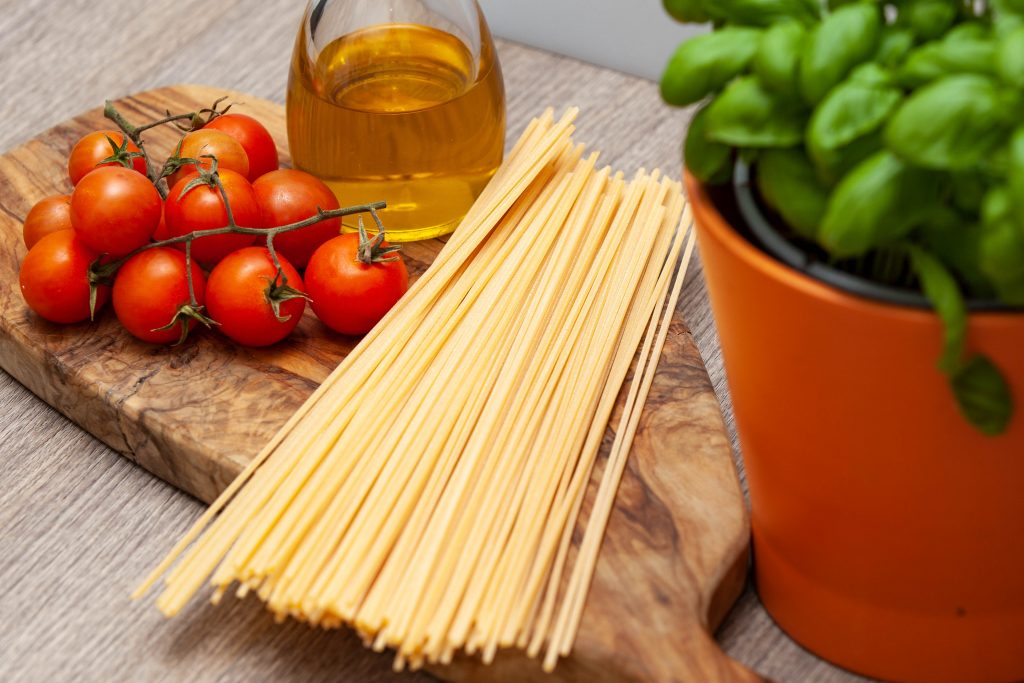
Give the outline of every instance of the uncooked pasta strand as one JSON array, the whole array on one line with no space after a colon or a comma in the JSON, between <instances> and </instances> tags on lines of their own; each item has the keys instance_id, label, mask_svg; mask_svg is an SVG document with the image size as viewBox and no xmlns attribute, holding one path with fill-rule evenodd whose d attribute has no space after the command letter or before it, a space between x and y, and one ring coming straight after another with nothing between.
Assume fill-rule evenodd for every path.
<instances>
[{"instance_id":1,"label":"uncooked pasta strand","mask_svg":"<svg viewBox=\"0 0 1024 683\"><path fill-rule=\"evenodd\" d=\"M676 227L684 208L680 184L640 170L629 182L607 169L595 171L596 158L571 141L575 109L556 122L551 111L531 123L435 262L385 318L331 374L140 587L139 594L166 574L158 605L167 615L177 613L208 579L216 602L234 584L240 597L254 591L280 621L290 617L328 628L350 624L373 649L394 648L396 669L450 662L457 651L478 652L489 663L500 648L517 646L536 656L546 642L549 667L574 639L616 489L661 350L665 331L657 326L682 242ZM642 350L621 422L575 562L570 544L612 411L639 346Z\"/></svg>"},{"instance_id":2,"label":"uncooked pasta strand","mask_svg":"<svg viewBox=\"0 0 1024 683\"><path fill-rule=\"evenodd\" d=\"M592 578L600 545L612 508L614 496L624 471L627 454L638 425L643 406L651 387L673 314L679 298L694 244L694 234L688 236L686 248L672 287L671 295L662 317L654 349L647 358L642 375L634 379L637 388L623 413L613 448L584 537L584 542L570 584L569 593L574 598L563 605L566 618L555 635L545 665L552 668L556 643L558 654L567 655L575 636L583 610L586 587ZM687 211L681 232L688 231L690 215Z\"/></svg>"}]
</instances>

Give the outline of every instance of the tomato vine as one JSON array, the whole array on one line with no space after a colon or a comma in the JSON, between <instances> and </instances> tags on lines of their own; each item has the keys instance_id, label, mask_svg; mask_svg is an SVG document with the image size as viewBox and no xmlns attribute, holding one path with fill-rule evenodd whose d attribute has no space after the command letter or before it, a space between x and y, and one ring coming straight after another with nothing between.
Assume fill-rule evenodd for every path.
<instances>
[{"instance_id":1,"label":"tomato vine","mask_svg":"<svg viewBox=\"0 0 1024 683\"><path fill-rule=\"evenodd\" d=\"M110 100L105 103L104 114L137 146L146 166L147 176L156 187L162 198L166 199L169 193L165 177L184 166L193 165L199 174L182 189L182 195L202 185L215 188L220 195L228 222L220 228L193 231L186 234L148 243L113 261L104 262L102 258L93 263L89 270L90 293L90 311L94 312L98 287L110 283L120 267L137 254L153 248L184 245L189 298L189 302L181 305L167 327L182 324L183 331L182 342L187 334L189 317L208 327L217 323L205 314L203 305L198 302L192 277L192 244L196 239L227 234L242 234L263 237L277 274L267 290L291 291L273 242L277 235L305 228L323 221L358 214L370 214L376 225L378 233L377 245L383 240L384 227L377 211L386 208L386 202L378 201L330 210L318 209L316 215L285 225L268 228L255 228L237 224L226 190L218 173L218 163L215 155L202 155L198 158L181 158L173 154L158 172L144 146L143 133L161 125L174 124L183 134L200 129L214 119L227 112L231 105L220 108L226 98L219 98L210 106L191 112L176 114L167 113L165 117L140 125L131 124ZM113 160L125 163L120 157Z\"/></svg>"}]
</instances>

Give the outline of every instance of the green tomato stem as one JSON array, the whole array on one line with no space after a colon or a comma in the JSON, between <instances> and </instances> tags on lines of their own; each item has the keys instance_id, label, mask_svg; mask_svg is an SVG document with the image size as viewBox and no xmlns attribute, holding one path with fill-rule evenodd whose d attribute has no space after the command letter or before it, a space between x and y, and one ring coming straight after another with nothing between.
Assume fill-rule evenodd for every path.
<instances>
[{"instance_id":1,"label":"green tomato stem","mask_svg":"<svg viewBox=\"0 0 1024 683\"><path fill-rule=\"evenodd\" d=\"M199 305L196 297L191 267L192 263L191 248L193 242L189 241L185 243L186 277L187 285L188 287L189 301L192 306L198 308Z\"/></svg>"},{"instance_id":2,"label":"green tomato stem","mask_svg":"<svg viewBox=\"0 0 1024 683\"><path fill-rule=\"evenodd\" d=\"M275 278L268 287L268 298L279 320L287 320L280 314L280 302L306 296L290 287L273 243L276 235L304 228L326 220L357 214L370 213L378 229L378 235L370 250L371 254L378 257L397 251L398 247L379 248L384 236L384 227L377 211L386 208L386 202L381 201L330 210L319 209L315 215L290 224L269 228L253 228L238 225L224 185L218 173L218 159L212 155L203 155L198 159L183 159L179 157L181 143L158 173L144 147L142 133L157 126L174 123L185 133L201 128L212 119L225 113L231 105L221 110L218 106L227 98L219 98L211 107L184 114L169 114L165 117L139 126L132 125L109 100L105 102L104 115L115 123L138 147L146 163L147 175L164 200L170 191L164 178L172 162L176 167L189 164L196 166L199 176L185 187L183 194L202 184L216 188L225 208L227 226L197 231L144 245L108 264L94 263L89 270L91 309L95 307L96 287L110 282L120 267L134 256L149 249L184 244L189 302L180 306L165 330L179 324L183 327L179 344L187 337L190 319L195 319L208 327L217 323L204 314L203 307L197 300L192 272L192 242L199 238L228 234L241 234L262 236L276 270ZM211 158L209 171L202 167L202 158ZM366 235L360 218L360 234L365 241ZM187 126L179 123L188 120Z\"/></svg>"},{"instance_id":3,"label":"green tomato stem","mask_svg":"<svg viewBox=\"0 0 1024 683\"><path fill-rule=\"evenodd\" d=\"M163 179L163 168L158 173L145 148L142 134L151 129L165 124L188 120L191 124L178 127L186 133L201 128L215 118L225 113L230 109L231 105L226 106L222 111L218 107L226 99L226 95L216 100L211 107L192 112L181 114L169 114L165 117L148 123L137 126L130 123L114 105L112 101L106 100L104 107L104 116L112 121L120 128L122 132L136 144L146 162L147 176L156 187L162 198L166 199L169 189Z\"/></svg>"}]
</instances>

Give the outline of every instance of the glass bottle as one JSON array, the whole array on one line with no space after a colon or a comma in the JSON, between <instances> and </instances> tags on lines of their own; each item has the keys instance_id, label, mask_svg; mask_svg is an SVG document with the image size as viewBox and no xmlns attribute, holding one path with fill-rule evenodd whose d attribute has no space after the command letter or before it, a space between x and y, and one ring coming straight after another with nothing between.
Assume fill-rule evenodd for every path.
<instances>
[{"instance_id":1,"label":"glass bottle","mask_svg":"<svg viewBox=\"0 0 1024 683\"><path fill-rule=\"evenodd\" d=\"M311 0L302 21L293 56L287 94L287 116L289 143L294 166L322 178L334 191L343 206L381 200L389 205L382 215L390 241L410 241L440 236L453 231L502 161L505 129L505 95L500 66L488 26L475 0Z\"/></svg>"}]
</instances>

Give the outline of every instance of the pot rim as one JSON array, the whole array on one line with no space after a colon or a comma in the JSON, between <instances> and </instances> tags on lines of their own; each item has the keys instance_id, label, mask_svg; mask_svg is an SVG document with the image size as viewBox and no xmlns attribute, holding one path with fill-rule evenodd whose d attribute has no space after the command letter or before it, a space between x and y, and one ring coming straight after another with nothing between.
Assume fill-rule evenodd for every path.
<instances>
[{"instance_id":1,"label":"pot rim","mask_svg":"<svg viewBox=\"0 0 1024 683\"><path fill-rule=\"evenodd\" d=\"M826 300L838 306L861 309L878 315L917 319L922 322L935 320L937 316L931 308L904 304L868 297L847 291L820 280L787 264L754 245L747 238L740 234L722 214L707 192L707 186L688 170L683 169L690 200L711 212L714 220L705 222L704 228L715 233L716 238L722 241L752 268L762 271L774 279L781 281L811 297ZM1010 307L997 309L973 307L969 309L969 318L976 319L1004 320L1021 317L1024 310Z\"/></svg>"},{"instance_id":2,"label":"pot rim","mask_svg":"<svg viewBox=\"0 0 1024 683\"><path fill-rule=\"evenodd\" d=\"M885 303L933 311L933 305L921 292L878 283L871 280L839 269L805 252L781 235L764 213L753 187L754 167L737 157L732 185L740 213L763 250L773 257L792 268L830 286L860 297ZM964 297L968 311L989 312L1007 312L1024 310L995 299L972 299Z\"/></svg>"}]
</instances>

